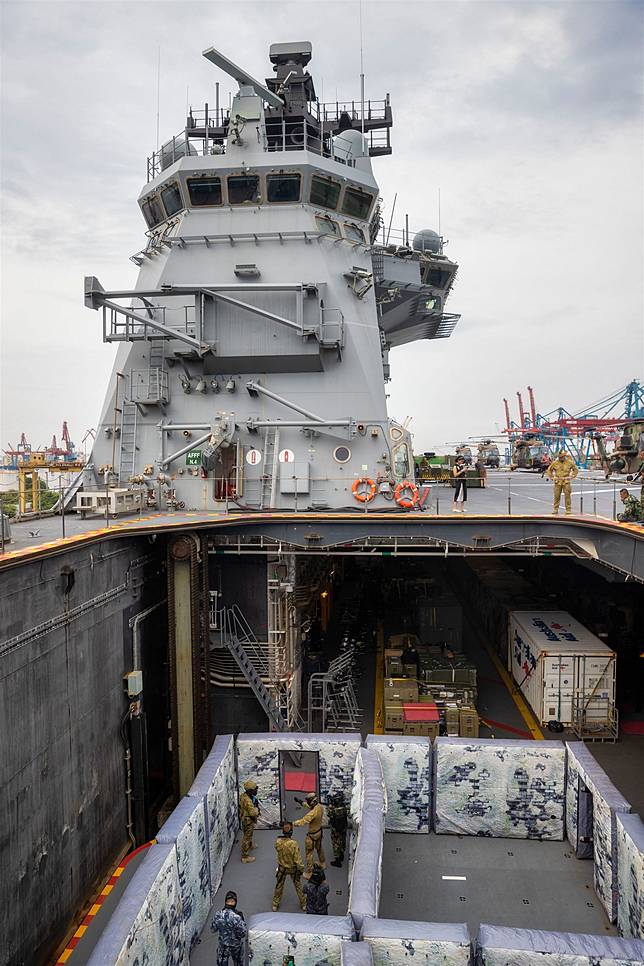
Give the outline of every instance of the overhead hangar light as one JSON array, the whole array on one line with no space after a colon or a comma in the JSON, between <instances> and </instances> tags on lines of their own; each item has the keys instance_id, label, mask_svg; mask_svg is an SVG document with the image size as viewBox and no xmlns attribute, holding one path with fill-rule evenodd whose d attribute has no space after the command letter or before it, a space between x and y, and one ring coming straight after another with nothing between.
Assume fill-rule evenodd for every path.
<instances>
[{"instance_id":1,"label":"overhead hangar light","mask_svg":"<svg viewBox=\"0 0 644 966\"><path fill-rule=\"evenodd\" d=\"M284 105L284 101L270 90L264 85L255 79L243 69L234 63L214 47L211 47L203 51L203 56L211 62L220 68L240 84L252 87L255 90L256 94L273 107L281 109Z\"/></svg>"}]
</instances>

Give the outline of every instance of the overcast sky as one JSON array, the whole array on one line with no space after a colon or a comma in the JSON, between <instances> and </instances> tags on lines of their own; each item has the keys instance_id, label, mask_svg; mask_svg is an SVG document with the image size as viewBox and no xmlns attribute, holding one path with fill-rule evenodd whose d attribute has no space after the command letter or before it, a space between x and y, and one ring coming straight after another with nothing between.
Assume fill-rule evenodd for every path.
<instances>
[{"instance_id":1,"label":"overcast sky","mask_svg":"<svg viewBox=\"0 0 644 966\"><path fill-rule=\"evenodd\" d=\"M408 211L411 228L437 227L437 190L441 189L442 233L450 240L446 253L461 265L448 309L463 315L451 339L413 344L393 351L389 409L394 417L412 416L418 451L468 436L497 432L503 421L502 396L509 396L516 411L515 390L534 385L540 412L562 405L576 411L644 373L643 190L643 2L523 2L363 0L364 59L367 97L380 98L390 91L394 115L393 155L373 162L388 216L397 191L396 225ZM271 74L267 48L271 42L312 40L314 57L309 68L326 99L359 97L359 6L356 1L276 2L9 2L2 3L2 308L0 445L15 442L23 429L34 444L46 443L67 418L75 441L96 424L115 350L101 341L100 316L82 306L83 276L95 273L107 288L133 288L137 270L127 257L144 247L144 224L135 200L144 182L146 157L155 148L157 55L161 48L160 123L162 141L183 128L186 102L214 101L215 79L227 93L232 83L200 56L203 48L214 44L260 79Z\"/></svg>"}]
</instances>

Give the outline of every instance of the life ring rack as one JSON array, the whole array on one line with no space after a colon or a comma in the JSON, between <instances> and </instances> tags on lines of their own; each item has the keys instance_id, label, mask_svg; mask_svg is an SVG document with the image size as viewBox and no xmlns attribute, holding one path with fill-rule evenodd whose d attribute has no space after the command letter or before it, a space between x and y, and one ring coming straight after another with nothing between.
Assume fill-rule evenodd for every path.
<instances>
[{"instance_id":1,"label":"life ring rack","mask_svg":"<svg viewBox=\"0 0 644 966\"><path fill-rule=\"evenodd\" d=\"M411 509L417 505L419 498L419 490L415 483L407 480L403 480L396 485L394 492L394 498L397 504L402 508L407 509ZM410 496L405 496L406 491L410 493Z\"/></svg>"},{"instance_id":2,"label":"life ring rack","mask_svg":"<svg viewBox=\"0 0 644 966\"><path fill-rule=\"evenodd\" d=\"M370 478L362 477L354 480L352 487L352 494L357 501L363 503L367 503L374 499L377 489L376 483ZM361 487L366 487L366 489L361 489Z\"/></svg>"}]
</instances>

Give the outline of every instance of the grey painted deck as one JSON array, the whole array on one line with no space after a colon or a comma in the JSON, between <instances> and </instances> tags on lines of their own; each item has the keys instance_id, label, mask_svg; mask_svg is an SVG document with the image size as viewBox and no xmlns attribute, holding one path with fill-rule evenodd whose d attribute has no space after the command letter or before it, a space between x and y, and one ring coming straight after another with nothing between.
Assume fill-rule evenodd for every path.
<instances>
[{"instance_id":1,"label":"grey painted deck","mask_svg":"<svg viewBox=\"0 0 644 966\"><path fill-rule=\"evenodd\" d=\"M190 962L196 966L211 966L216 961L217 937L211 930L210 925L214 913L223 907L225 894L229 889L237 892L239 909L243 912L247 921L252 914L270 912L275 881L276 858L273 844L279 832L263 830L255 833L254 840L257 846L253 853L257 862L250 864L243 864L240 859L239 835L225 869L222 884L215 897L210 915L202 933L200 944L194 949ZM324 832L324 845L327 861L326 875L329 886L329 915L346 915L348 903L347 870L346 857L343 868L338 869L329 865L332 855L329 832ZM280 913L300 913L300 908L291 879L286 880ZM304 859L304 829L298 827L293 835L298 841Z\"/></svg>"},{"instance_id":2,"label":"grey painted deck","mask_svg":"<svg viewBox=\"0 0 644 966\"><path fill-rule=\"evenodd\" d=\"M510 472L502 470L488 472L488 486L484 489L468 489L467 513L502 515L541 514L550 515L552 508L552 484L538 474L525 471ZM622 483L606 482L600 479L581 475L573 484L573 514L591 517L596 515L613 520L614 501L619 512L619 499L617 492ZM206 512L200 508L190 511L165 512L145 511L142 515L132 514L110 520L110 527L139 526L152 530L169 523L189 525L191 520L201 523L210 517L214 520L225 514L225 506L212 503ZM63 536L60 516L12 524L12 542L6 546L8 551L36 546ZM451 516L452 491L448 485L431 486L428 513ZM67 537L105 527L105 518L97 516L82 520L74 514L67 514L65 520ZM631 487L632 492L639 496L639 486ZM29 532L38 532L33 538Z\"/></svg>"},{"instance_id":3,"label":"grey painted deck","mask_svg":"<svg viewBox=\"0 0 644 966\"><path fill-rule=\"evenodd\" d=\"M594 892L592 861L574 859L567 842L549 842L440 835L409 835L389 832L385 836L380 917L439 922L467 922L473 935L481 922L525 928L616 935L616 930L610 925ZM465 880L448 880L442 876L465 876Z\"/></svg>"}]
</instances>

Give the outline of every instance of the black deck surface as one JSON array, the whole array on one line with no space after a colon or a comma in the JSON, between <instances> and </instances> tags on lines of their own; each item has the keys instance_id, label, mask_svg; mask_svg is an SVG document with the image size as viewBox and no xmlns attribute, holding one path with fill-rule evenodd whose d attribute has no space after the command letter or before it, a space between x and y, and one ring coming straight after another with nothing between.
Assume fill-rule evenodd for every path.
<instances>
[{"instance_id":1,"label":"black deck surface","mask_svg":"<svg viewBox=\"0 0 644 966\"><path fill-rule=\"evenodd\" d=\"M593 889L593 862L574 858L567 843L443 835L414 835L389 833L385 835L380 916L386 918L440 922L466 922L474 936L481 922L525 928L616 935ZM456 881L443 876L466 877Z\"/></svg>"}]
</instances>

